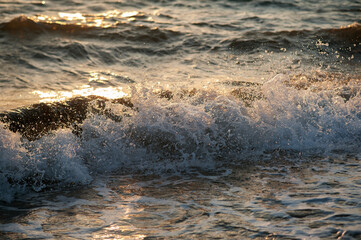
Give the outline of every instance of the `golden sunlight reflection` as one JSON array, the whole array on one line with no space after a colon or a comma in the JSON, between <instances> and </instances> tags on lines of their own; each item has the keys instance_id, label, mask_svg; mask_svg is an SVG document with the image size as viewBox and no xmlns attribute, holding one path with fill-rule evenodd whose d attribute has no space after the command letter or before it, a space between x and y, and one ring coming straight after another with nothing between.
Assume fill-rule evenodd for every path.
<instances>
[{"instance_id":1,"label":"golden sunlight reflection","mask_svg":"<svg viewBox=\"0 0 361 240\"><path fill-rule=\"evenodd\" d=\"M88 85L84 85L78 89L76 89L69 91L42 91L38 90L31 92L34 94L39 96L40 98L40 102L50 102L63 101L69 98L75 97L78 96L87 96L94 95L104 97L110 99L114 99L124 97L128 95L124 92L122 87L113 87L95 88Z\"/></svg>"},{"instance_id":2,"label":"golden sunlight reflection","mask_svg":"<svg viewBox=\"0 0 361 240\"><path fill-rule=\"evenodd\" d=\"M101 73L97 72L90 72L90 75L89 82L95 82L102 83L106 83L109 79L101 75ZM113 73L108 73L108 75L113 75Z\"/></svg>"},{"instance_id":3,"label":"golden sunlight reflection","mask_svg":"<svg viewBox=\"0 0 361 240\"><path fill-rule=\"evenodd\" d=\"M86 22L86 18L80 13L69 13L59 12L58 14L60 18L62 18L68 21L78 20L82 20L82 21Z\"/></svg>"},{"instance_id":4,"label":"golden sunlight reflection","mask_svg":"<svg viewBox=\"0 0 361 240\"><path fill-rule=\"evenodd\" d=\"M139 14L139 12L137 11L131 11L127 12L123 12L121 15L121 17L125 18L132 17L133 17Z\"/></svg>"},{"instance_id":5,"label":"golden sunlight reflection","mask_svg":"<svg viewBox=\"0 0 361 240\"><path fill-rule=\"evenodd\" d=\"M84 26L106 28L113 27L117 25L121 19L125 19L128 21L134 21L136 16L144 16L144 13L137 11L128 11L122 12L118 10L108 11L103 13L95 14L86 14L78 13L58 12L58 16L37 15L31 18L32 20L45 22L51 24L55 23L61 25L72 24Z\"/></svg>"},{"instance_id":6,"label":"golden sunlight reflection","mask_svg":"<svg viewBox=\"0 0 361 240\"><path fill-rule=\"evenodd\" d=\"M122 200L122 204L118 204L116 208L109 211L104 211L103 219L108 223L107 226L98 231L93 234L93 238L96 239L144 239L148 236L143 233L136 226L131 223L132 218L136 217L140 215L144 212L144 208L136 203L143 197L139 196L132 196L130 197L120 196ZM126 185L127 186L120 185L119 189L129 190L129 186L131 188L136 187L132 184Z\"/></svg>"},{"instance_id":7,"label":"golden sunlight reflection","mask_svg":"<svg viewBox=\"0 0 361 240\"><path fill-rule=\"evenodd\" d=\"M135 240L145 239L147 236L143 234L135 234L133 233L137 230L135 227L131 226L118 225L114 224L116 225L111 225L105 229L105 230L110 233L100 234L95 234L93 237L97 239L123 239L121 240L130 239L137 239ZM128 234L131 236L124 236Z\"/></svg>"}]
</instances>

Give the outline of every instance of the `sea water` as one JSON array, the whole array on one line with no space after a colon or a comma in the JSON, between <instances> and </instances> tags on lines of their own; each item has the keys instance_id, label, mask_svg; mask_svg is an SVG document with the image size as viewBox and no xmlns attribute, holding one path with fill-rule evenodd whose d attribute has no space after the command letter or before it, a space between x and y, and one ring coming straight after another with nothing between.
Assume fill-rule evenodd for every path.
<instances>
[{"instance_id":1,"label":"sea water","mask_svg":"<svg viewBox=\"0 0 361 240\"><path fill-rule=\"evenodd\" d=\"M0 125L0 238L5 239L361 239L361 36L361 1L264 1L258 0L230 1L136 1L51 0L47 1L0 1L0 110L2 118ZM63 102L80 97L95 96L106 98L102 111L89 111L74 131L73 123L62 125L54 123L52 128L33 138L15 131L3 116L20 113L26 109L37 109L41 117L45 110L63 117L59 107ZM132 107L110 100L128 98ZM38 102L50 107L40 110ZM36 116L23 114L28 119Z\"/></svg>"}]
</instances>

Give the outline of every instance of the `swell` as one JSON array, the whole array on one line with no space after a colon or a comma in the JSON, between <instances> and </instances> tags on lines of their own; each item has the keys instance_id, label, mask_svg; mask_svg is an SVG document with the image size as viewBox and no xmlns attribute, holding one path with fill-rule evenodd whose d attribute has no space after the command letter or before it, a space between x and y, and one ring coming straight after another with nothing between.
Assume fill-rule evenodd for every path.
<instances>
[{"instance_id":1,"label":"swell","mask_svg":"<svg viewBox=\"0 0 361 240\"><path fill-rule=\"evenodd\" d=\"M21 38L33 39L38 37L42 34L53 34L70 35L76 37L83 37L93 39L106 40L110 41L117 40L121 40L135 42L158 43L167 41L171 39L183 35L179 32L165 29L160 29L156 27L151 27L139 24L140 25L123 22L118 22L110 26L95 26L90 24L78 23L72 23L68 22L62 23L54 21L41 21L32 19L23 15L6 22L0 24L0 31L2 31Z\"/></svg>"},{"instance_id":2,"label":"swell","mask_svg":"<svg viewBox=\"0 0 361 240\"><path fill-rule=\"evenodd\" d=\"M36 35L47 32L73 33L78 33L90 30L96 28L90 26L71 24L63 24L53 23L41 22L37 22L23 15L20 16L0 25L0 29L5 32L15 35L29 34L30 35Z\"/></svg>"},{"instance_id":3,"label":"swell","mask_svg":"<svg viewBox=\"0 0 361 240\"><path fill-rule=\"evenodd\" d=\"M301 49L314 49L318 47L316 45L319 40L331 48L341 48L343 49L351 47L355 53L359 51L360 47L359 43L361 39L361 24L354 23L346 27L326 29L316 30L296 30L290 31L268 32L251 31L245 33L242 37L230 39L223 41L222 44L226 44L230 48L235 50L247 52L256 51L267 49L276 51L280 51L281 48Z\"/></svg>"},{"instance_id":4,"label":"swell","mask_svg":"<svg viewBox=\"0 0 361 240\"><path fill-rule=\"evenodd\" d=\"M0 24L0 32L6 33L20 38L33 40L44 34L52 34L69 35L75 38L84 38L98 40L112 43L117 42L118 46L105 59L109 59L109 61L116 62L117 58L114 54L121 54L125 52L134 53L139 53L151 56L157 55L162 56L197 50L202 52L205 51L221 49L229 49L247 54L257 53L267 51L271 52L298 51L313 55L324 56L326 61L332 62L335 58L326 58L330 55L338 56L341 52L343 58L355 61L361 61L360 51L361 47L359 43L361 39L361 25L356 23L350 25L346 27L314 30L301 30L268 32L256 31L252 31L237 33L240 37L221 40L220 36L215 37L211 35L198 36L194 34L189 35L182 32L130 22L119 21L110 26L104 27L87 24L71 23L72 22L59 23L55 21L44 21L36 20L24 16L20 16L8 22ZM233 32L239 32L237 25L221 25L217 27ZM194 25L211 28L215 28L214 24L194 23ZM87 50L82 46L83 50L79 54L75 51L75 57L80 56L85 56ZM147 43L150 45L135 45L132 43ZM97 50L93 51L97 56ZM41 47L46 49L46 45ZM69 49L70 53L74 50ZM59 61L58 58L53 61ZM120 43L124 44L119 46Z\"/></svg>"},{"instance_id":5,"label":"swell","mask_svg":"<svg viewBox=\"0 0 361 240\"><path fill-rule=\"evenodd\" d=\"M173 44L178 41L184 46L184 50L190 46L208 50L210 49L204 40L198 39L196 35L182 39L185 34L181 32L167 29L129 22L121 21L117 22L110 26L97 26L89 24L65 22L59 23L56 21L42 21L26 17L22 15L7 22L0 24L0 31L1 31L20 38L33 39L38 37L43 34L53 34L70 35L73 37L82 37L91 39L111 41L139 42L152 44L167 43ZM358 55L360 47L359 43L361 40L361 24L355 23L345 27L314 30L273 31L261 32L263 31L251 31L240 33L240 37L221 40L221 47L225 46L230 49L247 53L257 52L267 50L278 52L284 49L294 49L313 50L320 51L320 42L329 48L335 49L353 54ZM215 28L227 29L232 32L239 32L239 26L234 24L216 25L209 23L199 22L192 25L210 28ZM197 38L198 42L189 44L193 38ZM177 51L177 46L172 50Z\"/></svg>"}]
</instances>

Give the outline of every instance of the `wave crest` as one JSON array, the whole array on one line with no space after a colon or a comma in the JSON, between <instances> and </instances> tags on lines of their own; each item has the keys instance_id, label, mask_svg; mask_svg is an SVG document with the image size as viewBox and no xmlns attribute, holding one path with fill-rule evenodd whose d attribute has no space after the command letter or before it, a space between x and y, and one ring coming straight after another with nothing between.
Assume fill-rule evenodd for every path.
<instances>
[{"instance_id":1,"label":"wave crest","mask_svg":"<svg viewBox=\"0 0 361 240\"><path fill-rule=\"evenodd\" d=\"M15 18L10 21L0 25L0 30L22 38L27 38L31 39L38 36L39 34L50 33L66 34L68 35L113 41L111 40L120 40L135 41L153 43L157 43L166 41L170 39L181 35L180 32L164 29L160 29L156 27L151 27L139 24L140 25L124 22L117 22L111 25L106 25L106 26L90 24L81 22L62 21L49 19L47 20L40 20L36 18L30 18L23 15Z\"/></svg>"},{"instance_id":2,"label":"wave crest","mask_svg":"<svg viewBox=\"0 0 361 240\"><path fill-rule=\"evenodd\" d=\"M306 156L328 156L333 152L349 154L359 154L361 139L361 91L358 78L344 77L342 75L317 73L311 76L303 75L278 75L262 85L251 84L243 86L243 91L247 91L247 87L257 88L263 95L247 102L219 89L183 91L177 94L167 91L156 92L146 87L139 87L132 90L131 102L113 102L96 99L79 101L81 109L87 109L78 124L81 129L75 136L70 128L55 130L31 142L10 131L0 127L0 179L4 194L0 199L9 200L20 189L28 189L41 190L52 184L63 185L75 183L85 184L90 181L92 174L118 170L121 173L138 172L156 174L167 172L183 172L192 167L211 168L231 163L239 164L246 160L266 158L276 152L297 152ZM334 89L335 83L353 90L353 95L345 97L336 93ZM55 109L63 105L51 105ZM53 110L52 114L63 114ZM303 81L306 85L298 86ZM95 111L88 111L91 106Z\"/></svg>"},{"instance_id":3,"label":"wave crest","mask_svg":"<svg viewBox=\"0 0 361 240\"><path fill-rule=\"evenodd\" d=\"M93 28L88 26L72 24L65 24L51 23L36 21L23 15L13 19L9 22L1 24L0 29L3 31L8 32L14 35L18 35L21 37L32 37L39 34L47 32L73 33L78 32L83 32Z\"/></svg>"}]
</instances>

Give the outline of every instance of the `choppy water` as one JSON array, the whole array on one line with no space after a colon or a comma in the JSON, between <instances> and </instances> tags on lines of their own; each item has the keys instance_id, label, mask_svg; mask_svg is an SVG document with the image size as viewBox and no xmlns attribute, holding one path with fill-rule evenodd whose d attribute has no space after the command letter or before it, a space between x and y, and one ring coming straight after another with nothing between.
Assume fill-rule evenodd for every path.
<instances>
[{"instance_id":1,"label":"choppy water","mask_svg":"<svg viewBox=\"0 0 361 240\"><path fill-rule=\"evenodd\" d=\"M6 239L118 239L171 238L194 239L361 239L361 38L360 1L132 1L103 1L62 0L58 1L0 1L0 237Z\"/></svg>"}]
</instances>

